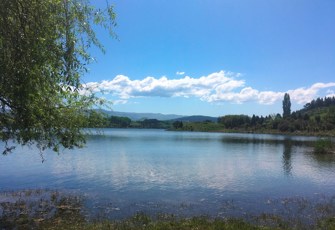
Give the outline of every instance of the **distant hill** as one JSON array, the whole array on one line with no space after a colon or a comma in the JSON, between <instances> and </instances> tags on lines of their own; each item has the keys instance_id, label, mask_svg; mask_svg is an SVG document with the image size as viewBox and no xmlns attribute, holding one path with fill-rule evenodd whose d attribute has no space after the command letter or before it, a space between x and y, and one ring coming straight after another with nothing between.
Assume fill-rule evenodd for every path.
<instances>
[{"instance_id":1,"label":"distant hill","mask_svg":"<svg viewBox=\"0 0 335 230\"><path fill-rule=\"evenodd\" d=\"M110 116L114 116L127 117L134 121L137 121L147 119L155 119L163 121L176 119L184 116L180 115L170 114L152 113L142 113L124 112L112 111L102 110L102 111Z\"/></svg>"},{"instance_id":2,"label":"distant hill","mask_svg":"<svg viewBox=\"0 0 335 230\"><path fill-rule=\"evenodd\" d=\"M205 116L199 115L192 115L194 116L190 116L180 117L175 119L171 119L175 121L190 122L202 122L206 121L217 122L218 118L216 117Z\"/></svg>"},{"instance_id":3,"label":"distant hill","mask_svg":"<svg viewBox=\"0 0 335 230\"><path fill-rule=\"evenodd\" d=\"M193 122L202 122L206 121L217 122L217 117L206 116L200 115L185 116L173 114L150 113L142 113L126 112L112 111L102 110L102 112L108 114L106 115L112 116L127 117L134 121L138 121L146 119L156 119L162 121L174 121Z\"/></svg>"}]
</instances>

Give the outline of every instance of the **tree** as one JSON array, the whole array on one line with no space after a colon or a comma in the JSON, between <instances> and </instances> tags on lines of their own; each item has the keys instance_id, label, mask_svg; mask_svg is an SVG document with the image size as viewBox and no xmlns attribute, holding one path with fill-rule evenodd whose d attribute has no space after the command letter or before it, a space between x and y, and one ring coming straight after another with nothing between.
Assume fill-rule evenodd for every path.
<instances>
[{"instance_id":1,"label":"tree","mask_svg":"<svg viewBox=\"0 0 335 230\"><path fill-rule=\"evenodd\" d=\"M99 101L94 95L83 93L83 86L80 81L80 76L87 71L86 66L91 62L92 58L88 51L92 45L104 50L93 29L93 25L99 25L107 29L113 37L113 29L115 25L115 15L112 7L107 3L106 9L98 9L90 5L88 0L0 0L0 134L0 139L6 143L4 154L10 152L13 148L9 143L10 139L16 144L27 145L36 144L41 151L49 147L58 152L61 146L66 148L81 147L85 142L85 137L81 130L81 125L84 120L85 111Z\"/></svg>"},{"instance_id":2,"label":"tree","mask_svg":"<svg viewBox=\"0 0 335 230\"><path fill-rule=\"evenodd\" d=\"M156 119L143 119L145 120L141 121L142 128L159 128L160 126L160 121Z\"/></svg>"},{"instance_id":3,"label":"tree","mask_svg":"<svg viewBox=\"0 0 335 230\"><path fill-rule=\"evenodd\" d=\"M92 110L88 112L86 119L86 124L82 127L97 128L101 128L108 127L108 123L109 123L107 115L101 112L95 111L96 110Z\"/></svg>"},{"instance_id":4,"label":"tree","mask_svg":"<svg viewBox=\"0 0 335 230\"><path fill-rule=\"evenodd\" d=\"M109 119L110 126L112 127L125 128L129 127L131 123L131 119L127 117L121 117L115 116L111 116Z\"/></svg>"},{"instance_id":5,"label":"tree","mask_svg":"<svg viewBox=\"0 0 335 230\"><path fill-rule=\"evenodd\" d=\"M173 125L174 129L182 129L183 127L183 122L181 121L174 121L172 125Z\"/></svg>"},{"instance_id":6,"label":"tree","mask_svg":"<svg viewBox=\"0 0 335 230\"><path fill-rule=\"evenodd\" d=\"M283 117L286 118L290 116L291 112L291 106L290 97L288 93L285 93L283 101Z\"/></svg>"},{"instance_id":7,"label":"tree","mask_svg":"<svg viewBox=\"0 0 335 230\"><path fill-rule=\"evenodd\" d=\"M220 117L218 118L218 122L224 124L225 128L231 129L234 128L244 128L248 125L249 125L251 120L249 116L245 115L225 115L227 116ZM257 123L257 118L256 121Z\"/></svg>"}]
</instances>

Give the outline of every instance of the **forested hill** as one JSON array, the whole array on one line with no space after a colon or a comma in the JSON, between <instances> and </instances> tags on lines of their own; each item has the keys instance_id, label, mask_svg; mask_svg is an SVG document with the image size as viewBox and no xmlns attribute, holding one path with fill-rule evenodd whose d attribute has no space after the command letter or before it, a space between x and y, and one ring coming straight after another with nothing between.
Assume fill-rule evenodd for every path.
<instances>
[{"instance_id":1,"label":"forested hill","mask_svg":"<svg viewBox=\"0 0 335 230\"><path fill-rule=\"evenodd\" d=\"M176 119L184 116L181 115L171 114L151 113L143 113L125 112L112 111L102 110L98 110L101 112L109 116L127 117L134 121L138 121L148 119L156 119L162 121Z\"/></svg>"},{"instance_id":2,"label":"forested hill","mask_svg":"<svg viewBox=\"0 0 335 230\"><path fill-rule=\"evenodd\" d=\"M319 125L321 125L320 129L321 128L326 129L335 129L335 97L328 97L324 98L318 98L315 100L313 100L309 103L305 104L303 109L293 112L290 116L291 119L300 119L302 118L306 120L310 120L315 122Z\"/></svg>"},{"instance_id":3,"label":"forested hill","mask_svg":"<svg viewBox=\"0 0 335 230\"><path fill-rule=\"evenodd\" d=\"M306 104L303 109L293 112L283 118L280 114L259 117L254 115L250 117L246 115L232 115L224 116L219 118L219 123L224 125L225 129L238 130L257 132L292 132L311 134L324 134L335 135L335 97L329 97L327 98L319 98Z\"/></svg>"},{"instance_id":4,"label":"forested hill","mask_svg":"<svg viewBox=\"0 0 335 230\"><path fill-rule=\"evenodd\" d=\"M323 98L318 98L315 100L313 100L309 103L305 104L304 108L302 110L296 111L299 112L303 112L312 111L316 109L325 108L335 106L335 97L327 97Z\"/></svg>"},{"instance_id":5,"label":"forested hill","mask_svg":"<svg viewBox=\"0 0 335 230\"><path fill-rule=\"evenodd\" d=\"M303 109L294 112L289 116L290 120L304 120L308 121L310 127L312 127L316 131L333 131L334 134L335 126L335 97L327 97L325 98L317 98L316 100L312 100L311 102L306 104Z\"/></svg>"}]
</instances>

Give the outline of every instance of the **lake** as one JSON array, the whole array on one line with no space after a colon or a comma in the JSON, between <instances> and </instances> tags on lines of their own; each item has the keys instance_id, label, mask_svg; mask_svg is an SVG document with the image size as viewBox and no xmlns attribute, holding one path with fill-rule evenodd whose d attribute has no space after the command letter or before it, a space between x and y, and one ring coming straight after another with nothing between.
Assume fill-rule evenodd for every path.
<instances>
[{"instance_id":1,"label":"lake","mask_svg":"<svg viewBox=\"0 0 335 230\"><path fill-rule=\"evenodd\" d=\"M249 212L256 213L277 209L275 206L269 205L287 199L302 197L308 199L317 200L321 197L331 197L335 195L335 159L332 155L318 156L312 153L311 143L318 138L313 137L255 134L239 134L184 132L176 132L160 130L104 129L102 134L90 135L86 147L82 149L65 150L58 155L51 151L44 152L45 163L41 163L41 158L38 149L18 146L13 153L0 157L0 192L30 189L51 189L84 196L89 215L100 213L111 218L124 218L137 212L156 213L172 213L183 216L199 215L222 216L239 216Z\"/></svg>"}]
</instances>

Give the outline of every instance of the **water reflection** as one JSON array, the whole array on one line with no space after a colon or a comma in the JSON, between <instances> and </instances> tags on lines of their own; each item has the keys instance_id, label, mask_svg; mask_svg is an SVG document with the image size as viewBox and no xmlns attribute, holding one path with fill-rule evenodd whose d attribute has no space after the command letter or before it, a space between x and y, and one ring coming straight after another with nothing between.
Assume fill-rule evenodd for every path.
<instances>
[{"instance_id":1,"label":"water reflection","mask_svg":"<svg viewBox=\"0 0 335 230\"><path fill-rule=\"evenodd\" d=\"M233 199L240 199L244 202L257 201L259 197L283 197L309 193L313 194L323 192L334 193L335 183L335 161L324 157L317 157L312 154L308 154L311 144L315 138L309 137L291 137L280 135L235 134L175 132L166 132L159 130L107 130L104 136L94 135L89 138L86 148L72 151L67 151L59 155L49 152L45 156L46 162L41 164L36 152L23 151L0 159L0 189L34 188L73 189L117 202L125 207L130 204L147 203L155 200L180 203L184 202L197 203L217 207L218 201ZM33 164L33 154L37 158Z\"/></svg>"},{"instance_id":2,"label":"water reflection","mask_svg":"<svg viewBox=\"0 0 335 230\"><path fill-rule=\"evenodd\" d=\"M284 173L288 176L292 175L291 174L292 166L291 156L292 152L292 142L288 140L284 142L284 148L282 160Z\"/></svg>"},{"instance_id":3,"label":"water reflection","mask_svg":"<svg viewBox=\"0 0 335 230\"><path fill-rule=\"evenodd\" d=\"M314 137L292 136L278 135L262 134L233 134L230 136L223 136L221 140L223 143L240 144L261 144L278 145L285 144L289 143L290 145L299 146L313 146L315 141L318 137Z\"/></svg>"},{"instance_id":4,"label":"water reflection","mask_svg":"<svg viewBox=\"0 0 335 230\"><path fill-rule=\"evenodd\" d=\"M313 148L315 141L319 138L315 137L295 136L276 135L260 134L231 134L233 135L223 136L221 140L224 146L230 145L241 146L246 146L251 145L253 149L253 154L260 155L265 151L265 149L273 148L273 150L267 152L276 152L275 149L283 149L280 151L282 156L281 159L282 169L285 176L293 176L291 171L294 171L294 166L292 158L295 154L295 156L302 154L306 169L311 170L310 164L318 164L314 167L327 168L327 166L330 170L334 170L335 156L334 154L313 154ZM301 162L297 163L295 166L301 167ZM265 168L265 163L261 167Z\"/></svg>"},{"instance_id":5,"label":"water reflection","mask_svg":"<svg viewBox=\"0 0 335 230\"><path fill-rule=\"evenodd\" d=\"M327 153L329 154L316 154L311 151L313 150L310 150L307 155L315 162L317 163L319 167L322 167L333 168L335 163L335 154Z\"/></svg>"}]
</instances>

